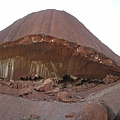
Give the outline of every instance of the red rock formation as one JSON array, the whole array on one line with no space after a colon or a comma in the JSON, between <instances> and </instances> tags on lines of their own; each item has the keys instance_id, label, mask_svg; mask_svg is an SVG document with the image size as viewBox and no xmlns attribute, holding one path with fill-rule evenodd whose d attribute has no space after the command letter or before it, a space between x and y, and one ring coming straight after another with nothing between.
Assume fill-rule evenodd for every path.
<instances>
[{"instance_id":1,"label":"red rock formation","mask_svg":"<svg viewBox=\"0 0 120 120\"><path fill-rule=\"evenodd\" d=\"M103 80L103 81L105 84L109 84L117 81L120 79L120 77L111 75L106 75L106 76Z\"/></svg>"},{"instance_id":2,"label":"red rock formation","mask_svg":"<svg viewBox=\"0 0 120 120\"><path fill-rule=\"evenodd\" d=\"M70 97L70 96L68 92L59 92L58 94L57 92L55 99L58 101L65 102L65 103L69 102L73 102L72 98L71 100Z\"/></svg>"},{"instance_id":3,"label":"red rock formation","mask_svg":"<svg viewBox=\"0 0 120 120\"><path fill-rule=\"evenodd\" d=\"M80 119L76 119L79 120L113 120L115 117L115 115L113 111L106 103L102 101L103 102L94 102L90 103L84 107L83 111L82 111Z\"/></svg>"},{"instance_id":4,"label":"red rock formation","mask_svg":"<svg viewBox=\"0 0 120 120\"><path fill-rule=\"evenodd\" d=\"M75 18L69 14L63 11L51 10L42 11L30 14L21 19L20 19L5 29L0 32L0 43L1 41L0 50L0 74L1 78L10 79L18 79L21 77L27 77L39 75L46 78L49 77L62 77L67 74L74 75L72 76L103 79L107 74L111 74L120 75L120 61L119 57L115 54L106 46L102 43L81 23Z\"/></svg>"},{"instance_id":5,"label":"red rock formation","mask_svg":"<svg viewBox=\"0 0 120 120\"><path fill-rule=\"evenodd\" d=\"M43 83L41 83L43 84L36 87L35 86L35 90L40 91L44 91L45 92L50 91L54 88L53 87L54 84L52 80L48 78L49 79L45 79Z\"/></svg>"}]
</instances>

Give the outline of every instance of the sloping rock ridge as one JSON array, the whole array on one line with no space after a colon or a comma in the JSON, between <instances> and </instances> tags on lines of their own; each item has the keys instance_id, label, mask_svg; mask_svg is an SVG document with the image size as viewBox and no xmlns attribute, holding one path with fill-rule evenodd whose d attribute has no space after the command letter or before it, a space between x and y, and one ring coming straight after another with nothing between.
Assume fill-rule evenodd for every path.
<instances>
[{"instance_id":1,"label":"sloping rock ridge","mask_svg":"<svg viewBox=\"0 0 120 120\"><path fill-rule=\"evenodd\" d=\"M46 78L51 77L55 77L60 78L66 75L71 75L74 79L75 77L82 78L91 78L102 79L109 74L115 76L120 76L120 58L114 53L106 46L102 43L81 23L77 19L71 15L63 11L53 10L44 10L34 13L30 14L18 20L8 27L0 32L0 79L12 80L13 79L15 80L27 78L26 79L33 77L38 76Z\"/></svg>"}]
</instances>

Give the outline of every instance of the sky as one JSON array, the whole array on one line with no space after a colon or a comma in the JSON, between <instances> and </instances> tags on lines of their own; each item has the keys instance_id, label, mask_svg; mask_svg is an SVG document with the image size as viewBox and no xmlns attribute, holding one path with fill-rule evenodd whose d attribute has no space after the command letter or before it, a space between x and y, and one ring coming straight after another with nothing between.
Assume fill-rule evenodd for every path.
<instances>
[{"instance_id":1,"label":"sky","mask_svg":"<svg viewBox=\"0 0 120 120\"><path fill-rule=\"evenodd\" d=\"M120 38L120 0L0 0L0 31L2 30L11 24L15 21L33 12L36 12L42 10L48 9L52 9L63 10L69 13L75 17L87 27L96 37L106 45L113 51L120 56L120 46L119 42Z\"/></svg>"}]
</instances>

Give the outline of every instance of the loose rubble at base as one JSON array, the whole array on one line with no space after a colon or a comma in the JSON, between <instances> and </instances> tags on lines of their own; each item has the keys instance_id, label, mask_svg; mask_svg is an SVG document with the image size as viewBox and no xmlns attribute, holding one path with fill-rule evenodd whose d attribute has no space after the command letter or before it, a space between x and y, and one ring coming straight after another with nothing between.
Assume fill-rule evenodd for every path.
<instances>
[{"instance_id":1,"label":"loose rubble at base","mask_svg":"<svg viewBox=\"0 0 120 120\"><path fill-rule=\"evenodd\" d=\"M80 102L85 101L85 99L80 97L81 96L74 96L74 93L78 93L82 91L86 91L90 89L99 85L104 85L109 84L115 82L117 82L120 78L119 76L115 76L110 74L111 75L107 75L103 80L99 80L94 78L80 78L74 77L70 75L67 75L62 78L59 81L59 78L51 78L43 79L45 78L34 80L36 79L31 80L31 79L24 80L20 80L14 81L16 80L11 80L7 82L1 79L0 82L0 92L4 94L9 94L15 96L23 97L24 98L33 99L38 101L51 100L63 102Z\"/></svg>"}]
</instances>

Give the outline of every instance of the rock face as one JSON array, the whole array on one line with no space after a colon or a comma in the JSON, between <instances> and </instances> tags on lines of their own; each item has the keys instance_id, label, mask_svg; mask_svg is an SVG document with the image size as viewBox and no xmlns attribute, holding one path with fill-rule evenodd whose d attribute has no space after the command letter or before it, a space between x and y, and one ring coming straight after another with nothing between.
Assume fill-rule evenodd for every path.
<instances>
[{"instance_id":1,"label":"rock face","mask_svg":"<svg viewBox=\"0 0 120 120\"><path fill-rule=\"evenodd\" d=\"M81 23L75 18L69 14L63 11L51 10L42 11L30 14L21 19L18 20L8 27L0 32L0 75L1 79L5 79L9 80L12 79L16 80L22 77L30 78L32 76L41 76L45 78L52 77L62 77L67 74L79 77L88 78L92 78L103 79L108 74L116 75L120 76L120 60L118 56L114 53L106 46L102 43Z\"/></svg>"},{"instance_id":2,"label":"rock face","mask_svg":"<svg viewBox=\"0 0 120 120\"><path fill-rule=\"evenodd\" d=\"M82 112L81 115L80 119L78 120L114 120L115 115L111 108L106 105L106 103L102 102L92 102L94 103L90 103L86 106L85 107Z\"/></svg>"}]
</instances>

